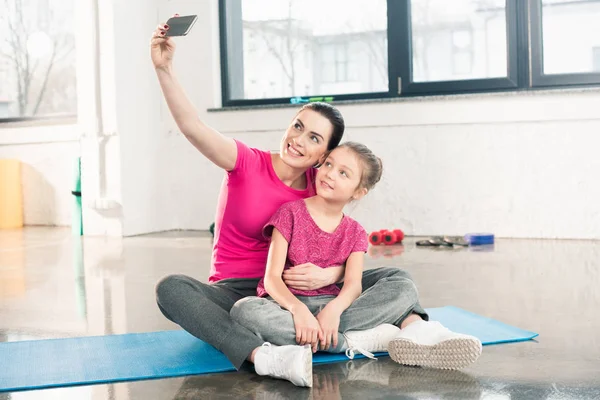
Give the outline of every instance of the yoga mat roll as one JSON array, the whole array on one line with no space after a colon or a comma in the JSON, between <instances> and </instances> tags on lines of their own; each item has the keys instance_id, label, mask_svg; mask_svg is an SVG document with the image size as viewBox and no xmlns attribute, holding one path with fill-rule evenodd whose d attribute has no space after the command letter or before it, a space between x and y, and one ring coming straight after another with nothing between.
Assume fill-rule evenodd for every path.
<instances>
[{"instance_id":1,"label":"yoga mat roll","mask_svg":"<svg viewBox=\"0 0 600 400\"><path fill-rule=\"evenodd\" d=\"M23 198L21 178L21 164L19 160L9 159L0 159L0 229L14 229L23 227Z\"/></svg>"}]
</instances>

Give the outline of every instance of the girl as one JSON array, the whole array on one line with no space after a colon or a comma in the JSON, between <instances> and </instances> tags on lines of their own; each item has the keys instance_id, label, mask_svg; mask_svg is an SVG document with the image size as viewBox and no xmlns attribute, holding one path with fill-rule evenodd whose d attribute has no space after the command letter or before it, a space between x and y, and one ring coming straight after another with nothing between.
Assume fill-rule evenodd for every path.
<instances>
[{"instance_id":1,"label":"girl","mask_svg":"<svg viewBox=\"0 0 600 400\"><path fill-rule=\"evenodd\" d=\"M388 343L399 336L401 318L390 311L402 306L395 299L396 282L379 281L368 292L362 293L363 257L368 248L367 233L359 223L342 212L346 205L365 196L381 178L382 162L365 145L347 141L332 151L318 171L316 177L316 196L286 203L274 214L263 230L265 236L271 238L265 276L258 285L256 297L248 297L235 303L230 312L233 319L266 341L255 357L256 373L287 379L299 386L312 386L312 353L318 349L336 353L343 352L352 359L356 350L372 358L375 351L387 351ZM330 266L346 264L343 287L332 284L317 290L299 290L286 286L282 278L283 270L307 262L326 268ZM262 358L269 358L275 352L285 355L294 352L301 355L288 360L296 365L296 374L280 376L265 363L261 363ZM476 348L482 348L476 338L468 338ZM403 326L408 327L414 320Z\"/></svg>"}]
</instances>

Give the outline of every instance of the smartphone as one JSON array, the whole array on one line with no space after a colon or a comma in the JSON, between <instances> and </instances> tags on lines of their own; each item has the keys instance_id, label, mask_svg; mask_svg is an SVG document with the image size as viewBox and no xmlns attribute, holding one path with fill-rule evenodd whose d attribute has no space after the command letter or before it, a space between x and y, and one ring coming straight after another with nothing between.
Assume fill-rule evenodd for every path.
<instances>
[{"instance_id":1,"label":"smartphone","mask_svg":"<svg viewBox=\"0 0 600 400\"><path fill-rule=\"evenodd\" d=\"M191 15L187 16L172 17L165 23L170 27L166 32L166 36L172 37L175 36L184 36L188 34L197 19L197 15Z\"/></svg>"}]
</instances>

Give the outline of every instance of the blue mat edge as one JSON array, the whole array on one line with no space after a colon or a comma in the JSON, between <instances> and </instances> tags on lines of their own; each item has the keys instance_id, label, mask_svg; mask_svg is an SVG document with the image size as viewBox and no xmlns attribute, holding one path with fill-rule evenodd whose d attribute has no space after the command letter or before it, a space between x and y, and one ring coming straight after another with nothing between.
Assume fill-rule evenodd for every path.
<instances>
[{"instance_id":1,"label":"blue mat edge","mask_svg":"<svg viewBox=\"0 0 600 400\"><path fill-rule=\"evenodd\" d=\"M233 366L229 367L217 368L208 372L202 372L190 373L186 372L166 374L159 377L151 375L145 376L136 376L135 378L86 380L81 382L58 383L24 387L0 387L0 393L7 392L16 392L84 386L104 384L110 384L148 380L179 378L189 376L204 375L217 373L232 372L236 370ZM482 344L485 346L529 341L539 336L539 334L531 331L525 330L506 324L501 321L468 311L459 307L451 306L435 307L437 309L450 308L468 314L489 320L518 329L523 332L529 334L520 338L503 340ZM343 354L320 353L324 355L313 361L313 365L318 365L348 361ZM104 337L108 335L95 335L91 336L60 338L38 339L2 343L2 345L19 344L30 342L47 341L60 341L84 338L95 338ZM130 335L152 335L162 332L186 332L180 329L175 330L159 331L150 332L128 333L119 335L119 336ZM378 357L387 357L390 355L386 352L374 354ZM367 358L359 353L354 359L361 359ZM430 307L428 310L435 309Z\"/></svg>"},{"instance_id":2,"label":"blue mat edge","mask_svg":"<svg viewBox=\"0 0 600 400\"><path fill-rule=\"evenodd\" d=\"M448 309L452 309L459 313L465 314L489 321L490 321L496 325L503 325L513 329L519 330L522 334L521 338L515 338L503 340L499 340L492 342L482 342L483 346L499 344L513 343L527 341L531 340L539 336L539 333L527 330L502 322L501 320L475 313L459 307L455 306L443 306L439 307L435 307L427 308L426 311L429 312L432 310Z\"/></svg>"}]
</instances>

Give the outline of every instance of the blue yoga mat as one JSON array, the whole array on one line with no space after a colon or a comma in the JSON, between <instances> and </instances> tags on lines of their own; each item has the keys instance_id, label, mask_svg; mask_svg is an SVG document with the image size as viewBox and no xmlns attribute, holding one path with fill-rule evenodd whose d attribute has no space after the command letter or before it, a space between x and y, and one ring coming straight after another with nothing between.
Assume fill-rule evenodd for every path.
<instances>
[{"instance_id":1,"label":"blue yoga mat","mask_svg":"<svg viewBox=\"0 0 600 400\"><path fill-rule=\"evenodd\" d=\"M0 392L141 380L233 371L234 367L221 352L184 331L183 330L145 333L0 343ZM498 321L465 311L459 308L449 306L427 310L433 320L439 321L453 331L477 336L484 345L530 340L538 334L507 325ZM344 354L317 353L313 359L315 364L348 361Z\"/></svg>"}]
</instances>

